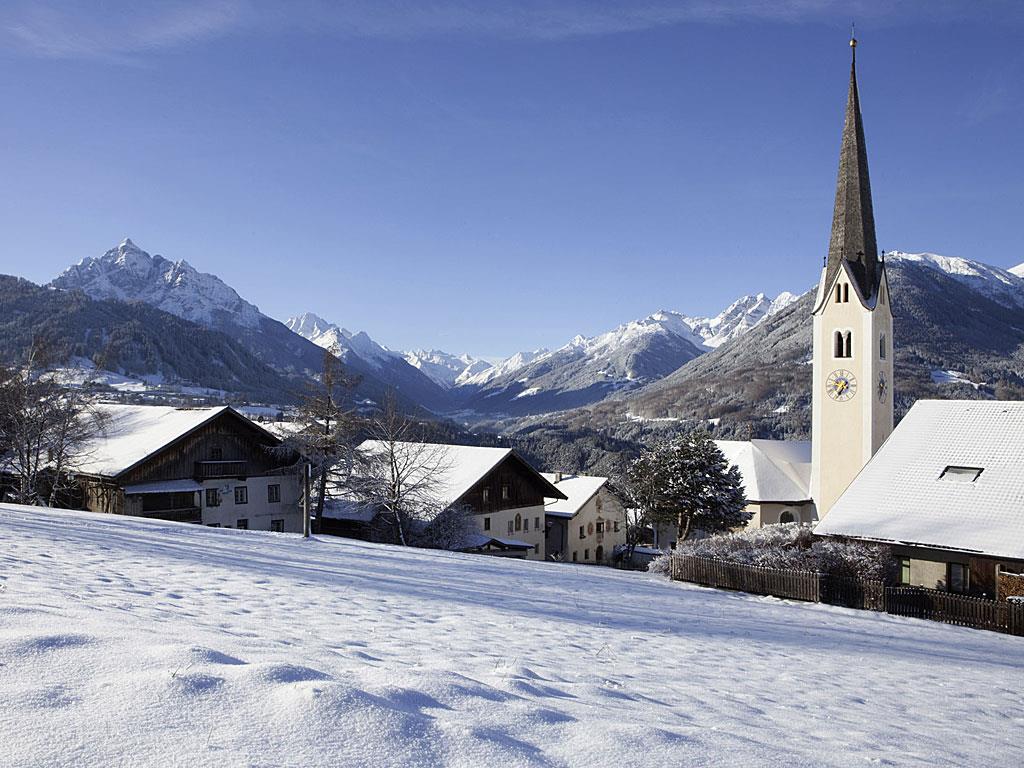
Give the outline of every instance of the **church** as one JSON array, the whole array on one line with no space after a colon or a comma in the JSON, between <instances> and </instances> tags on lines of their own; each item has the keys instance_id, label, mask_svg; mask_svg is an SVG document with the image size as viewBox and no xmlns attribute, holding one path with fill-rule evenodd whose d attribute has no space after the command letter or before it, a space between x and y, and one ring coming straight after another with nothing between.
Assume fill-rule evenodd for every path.
<instances>
[{"instance_id":1,"label":"church","mask_svg":"<svg viewBox=\"0 0 1024 768\"><path fill-rule=\"evenodd\" d=\"M856 39L850 39L852 58L830 240L816 295L813 313L812 400L811 442L756 440L746 442L722 441L718 443L730 462L737 464L743 476L754 527L781 522L812 522L823 519L893 430L893 318L885 266L877 246L864 131L856 74Z\"/></svg>"}]
</instances>

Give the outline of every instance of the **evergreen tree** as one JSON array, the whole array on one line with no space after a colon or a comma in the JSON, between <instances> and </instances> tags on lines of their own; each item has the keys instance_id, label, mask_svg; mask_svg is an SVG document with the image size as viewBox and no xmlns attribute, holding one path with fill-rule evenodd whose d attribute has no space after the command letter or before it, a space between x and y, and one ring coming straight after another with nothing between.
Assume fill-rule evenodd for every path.
<instances>
[{"instance_id":1,"label":"evergreen tree","mask_svg":"<svg viewBox=\"0 0 1024 768\"><path fill-rule=\"evenodd\" d=\"M677 541L684 541L696 530L712 533L730 530L743 525L750 519L741 476L737 468L729 464L708 433L700 431L667 440L644 452L631 464L626 476L633 492L633 503L641 509L653 525L676 525Z\"/></svg>"}]
</instances>

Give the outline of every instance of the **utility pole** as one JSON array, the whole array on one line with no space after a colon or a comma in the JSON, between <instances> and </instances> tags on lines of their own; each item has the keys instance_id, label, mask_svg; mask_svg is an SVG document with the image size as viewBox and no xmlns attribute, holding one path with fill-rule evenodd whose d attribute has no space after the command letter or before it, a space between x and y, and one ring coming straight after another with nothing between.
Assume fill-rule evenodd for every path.
<instances>
[{"instance_id":1,"label":"utility pole","mask_svg":"<svg viewBox=\"0 0 1024 768\"><path fill-rule=\"evenodd\" d=\"M302 470L303 482L303 537L307 539L310 535L311 522L310 515L310 484L311 466L308 461L303 463L303 472Z\"/></svg>"}]
</instances>

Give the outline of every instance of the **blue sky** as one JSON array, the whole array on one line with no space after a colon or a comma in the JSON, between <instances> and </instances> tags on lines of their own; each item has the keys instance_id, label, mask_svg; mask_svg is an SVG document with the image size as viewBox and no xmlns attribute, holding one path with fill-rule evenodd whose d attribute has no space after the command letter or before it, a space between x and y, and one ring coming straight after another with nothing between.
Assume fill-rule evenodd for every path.
<instances>
[{"instance_id":1,"label":"blue sky","mask_svg":"<svg viewBox=\"0 0 1024 768\"><path fill-rule=\"evenodd\" d=\"M808 289L815 281L827 243L849 62L848 23L857 19L858 65L880 245L886 249L927 250L1010 266L1024 261L1020 224L1024 217L1024 2L834 2L818 0L646 3L586 2L344 2L229 0L91 4L10 0L0 10L3 200L0 211L0 270L45 283L70 263L101 253L127 235L145 249L219 275L268 314L280 318L309 309L396 348L425 346L492 356L563 343L577 333L594 334L661 308L713 314L741 294Z\"/></svg>"}]
</instances>

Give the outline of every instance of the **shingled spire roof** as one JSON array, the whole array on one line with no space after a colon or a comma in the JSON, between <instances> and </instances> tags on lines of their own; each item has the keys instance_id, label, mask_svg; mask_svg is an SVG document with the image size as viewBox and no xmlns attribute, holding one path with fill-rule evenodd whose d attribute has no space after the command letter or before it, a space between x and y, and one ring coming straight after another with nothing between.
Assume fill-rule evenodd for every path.
<instances>
[{"instance_id":1,"label":"shingled spire roof","mask_svg":"<svg viewBox=\"0 0 1024 768\"><path fill-rule=\"evenodd\" d=\"M878 257L865 141L856 78L856 39L851 39L852 60L848 98L843 133L831 236L824 280L825 288L830 287L844 259L848 262L865 299L874 295L881 273Z\"/></svg>"}]
</instances>

